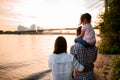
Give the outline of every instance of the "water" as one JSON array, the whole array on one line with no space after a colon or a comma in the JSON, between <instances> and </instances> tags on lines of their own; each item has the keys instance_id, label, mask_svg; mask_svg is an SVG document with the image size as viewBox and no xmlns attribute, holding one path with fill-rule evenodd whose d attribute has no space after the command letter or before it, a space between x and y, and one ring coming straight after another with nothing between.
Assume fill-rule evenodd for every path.
<instances>
[{"instance_id":1,"label":"water","mask_svg":"<svg viewBox=\"0 0 120 80\"><path fill-rule=\"evenodd\" d=\"M25 78L33 74L40 73L49 69L47 64L49 55L53 52L55 39L59 36L64 36L66 38L68 46L68 53L70 52L70 48L74 43L74 38L77 36L73 35L0 35L0 80L17 80ZM99 38L96 39L99 40Z\"/></svg>"},{"instance_id":2,"label":"water","mask_svg":"<svg viewBox=\"0 0 120 80\"><path fill-rule=\"evenodd\" d=\"M55 39L59 36L57 35L0 35L0 79L5 80L11 80L15 79L15 80L23 78L28 76L32 74L32 73L36 73L47 70L48 68L47 61L48 63L48 57L53 51ZM75 35L63 35L66 39L68 43L68 53L69 51L70 45L72 45L75 37Z\"/></svg>"}]
</instances>

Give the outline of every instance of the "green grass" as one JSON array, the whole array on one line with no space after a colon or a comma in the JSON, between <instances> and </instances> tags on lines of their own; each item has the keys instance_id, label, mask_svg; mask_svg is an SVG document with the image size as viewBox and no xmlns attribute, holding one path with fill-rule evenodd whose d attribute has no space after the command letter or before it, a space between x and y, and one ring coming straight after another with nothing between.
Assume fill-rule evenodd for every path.
<instances>
[{"instance_id":1,"label":"green grass","mask_svg":"<svg viewBox=\"0 0 120 80\"><path fill-rule=\"evenodd\" d=\"M119 57L115 57L112 61L112 68L113 66L112 73L111 80L120 80L120 55Z\"/></svg>"},{"instance_id":2,"label":"green grass","mask_svg":"<svg viewBox=\"0 0 120 80\"><path fill-rule=\"evenodd\" d=\"M102 37L102 42L101 43L98 47L100 53L105 54L120 54L120 48L119 44L115 43L112 43L112 40L114 39L109 39L105 38L103 39Z\"/></svg>"}]
</instances>

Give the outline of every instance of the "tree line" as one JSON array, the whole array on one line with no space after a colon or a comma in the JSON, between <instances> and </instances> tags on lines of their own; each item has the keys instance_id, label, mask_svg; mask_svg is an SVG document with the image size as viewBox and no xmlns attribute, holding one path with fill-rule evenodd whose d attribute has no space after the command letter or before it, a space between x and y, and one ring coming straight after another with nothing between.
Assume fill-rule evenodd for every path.
<instances>
[{"instance_id":1,"label":"tree line","mask_svg":"<svg viewBox=\"0 0 120 80\"><path fill-rule=\"evenodd\" d=\"M105 13L104 13L101 15L100 15L103 20L99 23L100 28L101 36L102 41L99 47L99 51L102 53L109 54L113 54L120 53L120 22L119 24L120 20L120 11L119 13L120 5L120 0L105 0Z\"/></svg>"}]
</instances>

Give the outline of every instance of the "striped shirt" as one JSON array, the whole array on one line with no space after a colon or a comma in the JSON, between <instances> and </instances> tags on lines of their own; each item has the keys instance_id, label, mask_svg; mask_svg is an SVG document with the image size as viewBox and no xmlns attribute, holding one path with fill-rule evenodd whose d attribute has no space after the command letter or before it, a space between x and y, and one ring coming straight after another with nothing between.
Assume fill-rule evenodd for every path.
<instances>
[{"instance_id":1,"label":"striped shirt","mask_svg":"<svg viewBox=\"0 0 120 80\"><path fill-rule=\"evenodd\" d=\"M93 64L96 60L97 56L97 52L98 50L95 46L93 47L89 47L87 48L83 47L80 43L76 43L71 47L70 52L79 62L81 64L85 66L88 66L93 65ZM77 70L75 70L74 73L74 79L77 80L95 80L94 73L94 71L93 70L86 72L82 73Z\"/></svg>"}]
</instances>

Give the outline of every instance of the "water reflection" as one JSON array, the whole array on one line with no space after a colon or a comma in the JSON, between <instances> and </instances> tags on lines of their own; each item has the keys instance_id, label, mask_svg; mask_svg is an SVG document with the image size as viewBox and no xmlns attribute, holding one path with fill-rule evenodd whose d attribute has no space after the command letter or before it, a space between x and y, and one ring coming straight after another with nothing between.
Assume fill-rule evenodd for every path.
<instances>
[{"instance_id":1,"label":"water reflection","mask_svg":"<svg viewBox=\"0 0 120 80\"><path fill-rule=\"evenodd\" d=\"M48 64L47 66L48 57L53 51L54 44L55 40L58 36L64 36L66 38L68 46L68 53L70 50L70 46L74 44L74 38L77 36L73 35L0 35L0 67L0 79L3 80L11 80L26 79L28 77L29 79L31 75L34 78L36 76L37 76L37 73L41 74L42 72L47 71L45 72L49 71ZM32 75L30 74L34 74L34 76Z\"/></svg>"},{"instance_id":2,"label":"water reflection","mask_svg":"<svg viewBox=\"0 0 120 80\"><path fill-rule=\"evenodd\" d=\"M50 54L54 51L53 50L55 39L59 36L57 35L0 35L0 45L1 43L0 50L0 79L6 80L7 79L11 80L15 79L20 79L32 74L32 73L36 73L44 71L48 69L47 63L49 54ZM71 45L72 45L75 35L63 35L67 40L68 42L68 48L70 44ZM61 36L63 36L62 35L58 35Z\"/></svg>"}]
</instances>

